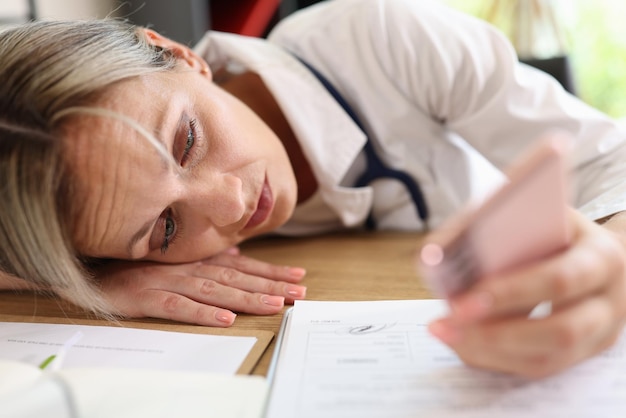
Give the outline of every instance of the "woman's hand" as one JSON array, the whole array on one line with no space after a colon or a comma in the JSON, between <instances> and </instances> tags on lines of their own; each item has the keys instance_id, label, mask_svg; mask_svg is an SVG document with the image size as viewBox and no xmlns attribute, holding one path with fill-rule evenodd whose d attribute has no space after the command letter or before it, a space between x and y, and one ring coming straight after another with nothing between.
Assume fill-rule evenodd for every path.
<instances>
[{"instance_id":1,"label":"woman's hand","mask_svg":"<svg viewBox=\"0 0 626 418\"><path fill-rule=\"evenodd\" d=\"M305 297L306 287L296 285L305 275L305 269L273 265L240 255L238 248L233 247L217 255L198 262L179 264L162 264L154 262L113 262L100 270L98 275L103 293L107 299L120 314L129 317L155 317L208 326L226 327L232 325L236 316L232 311L265 315L279 313L284 305Z\"/></svg>"},{"instance_id":2,"label":"woman's hand","mask_svg":"<svg viewBox=\"0 0 626 418\"><path fill-rule=\"evenodd\" d=\"M573 242L568 249L542 261L500 276L481 281L468 291L450 301L451 315L430 324L430 331L457 352L468 365L535 378L553 374L605 350L615 342L626 322L626 217L622 214L615 216L602 227L572 211ZM545 317L529 319L528 314L539 302L552 300L552 313Z\"/></svg>"}]
</instances>

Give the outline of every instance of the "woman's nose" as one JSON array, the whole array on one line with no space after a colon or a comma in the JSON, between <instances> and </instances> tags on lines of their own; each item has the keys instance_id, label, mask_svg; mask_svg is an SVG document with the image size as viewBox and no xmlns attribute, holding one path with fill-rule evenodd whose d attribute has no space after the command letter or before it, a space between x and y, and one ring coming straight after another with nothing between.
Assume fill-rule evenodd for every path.
<instances>
[{"instance_id":1,"label":"woman's nose","mask_svg":"<svg viewBox=\"0 0 626 418\"><path fill-rule=\"evenodd\" d=\"M219 227L227 226L235 223L242 219L245 214L246 206L243 191L243 184L240 178L231 174L223 174L216 176L212 176L209 182L199 183L192 198L195 203L195 208L200 211L200 215L209 219L214 226Z\"/></svg>"}]
</instances>

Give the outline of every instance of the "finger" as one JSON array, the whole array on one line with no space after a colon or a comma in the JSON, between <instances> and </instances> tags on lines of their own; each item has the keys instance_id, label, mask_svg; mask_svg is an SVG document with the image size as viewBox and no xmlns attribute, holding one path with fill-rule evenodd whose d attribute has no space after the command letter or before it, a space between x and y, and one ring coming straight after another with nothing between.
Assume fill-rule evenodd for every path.
<instances>
[{"instance_id":1,"label":"finger","mask_svg":"<svg viewBox=\"0 0 626 418\"><path fill-rule=\"evenodd\" d=\"M231 311L197 302L182 295L155 289L143 291L141 299L142 311L145 316L201 325L205 326L224 327L230 327L234 322L236 315Z\"/></svg>"},{"instance_id":2,"label":"finger","mask_svg":"<svg viewBox=\"0 0 626 418\"><path fill-rule=\"evenodd\" d=\"M284 305L284 297L277 295L271 295L251 292L224 285L214 280L184 276L177 280L171 280L163 284L159 290L180 295L201 303L212 306L218 306L227 309L239 312L262 315L274 314L280 312Z\"/></svg>"},{"instance_id":3,"label":"finger","mask_svg":"<svg viewBox=\"0 0 626 418\"><path fill-rule=\"evenodd\" d=\"M538 377L555 373L594 355L605 349L614 342L621 331L623 321L615 321L611 306L604 299L597 297L576 305L566 311L559 311L547 318L538 320L530 320L522 317L514 320L502 320L466 326L460 325L450 318L443 319L432 324L430 328L434 335L453 348L465 362L473 366L523 375L529 377Z\"/></svg>"},{"instance_id":4,"label":"finger","mask_svg":"<svg viewBox=\"0 0 626 418\"><path fill-rule=\"evenodd\" d=\"M484 346L476 347L465 345L454 348L461 359L470 366L508 373L532 379L543 378L564 371L586 359L597 355L614 345L621 332L621 327L616 329L606 338L596 342L585 350L576 351L573 355L565 356L558 352L554 352L541 356L520 356L515 353L507 352L501 352L495 353Z\"/></svg>"},{"instance_id":5,"label":"finger","mask_svg":"<svg viewBox=\"0 0 626 418\"><path fill-rule=\"evenodd\" d=\"M580 359L574 359L562 356L557 353L553 353L548 356L530 356L520 357L508 352L500 353L494 353L485 347L474 347L465 345L453 348L461 360L469 366L499 372L510 374L530 379L538 379L547 377L564 371L588 357L580 357ZM602 344L598 344L591 353L591 357L597 355L604 351L616 342L616 338L611 339L606 339ZM620 333L614 333L615 337Z\"/></svg>"},{"instance_id":6,"label":"finger","mask_svg":"<svg viewBox=\"0 0 626 418\"><path fill-rule=\"evenodd\" d=\"M599 292L617 278L623 275L623 263L619 244L609 233L603 233L583 238L564 253L544 262L537 263L530 267L518 270L506 276L485 280L479 283L470 291L451 301L451 307L456 319L462 322L470 322L487 318L526 313L543 300L551 300L554 306L565 305L591 294Z\"/></svg>"},{"instance_id":7,"label":"finger","mask_svg":"<svg viewBox=\"0 0 626 418\"><path fill-rule=\"evenodd\" d=\"M511 320L502 320L475 327L477 331L473 337L483 339L493 345L495 349L517 353L521 355L540 356L557 351L566 356L577 349L586 347L605 337L614 324L614 320L611 307L604 298L594 297L571 306L567 309L554 312L550 316L540 319L528 319L521 317Z\"/></svg>"},{"instance_id":8,"label":"finger","mask_svg":"<svg viewBox=\"0 0 626 418\"><path fill-rule=\"evenodd\" d=\"M224 251L226 254L235 255L240 255L240 250L238 246L234 246L229 248Z\"/></svg>"},{"instance_id":9,"label":"finger","mask_svg":"<svg viewBox=\"0 0 626 418\"><path fill-rule=\"evenodd\" d=\"M281 266L268 263L241 255L226 253L222 253L202 261L201 263L208 264L213 264L232 268L251 275L261 276L270 279L296 283L302 280L306 273L305 269L299 267Z\"/></svg>"},{"instance_id":10,"label":"finger","mask_svg":"<svg viewBox=\"0 0 626 418\"><path fill-rule=\"evenodd\" d=\"M282 296L292 302L297 299L303 299L306 294L306 287L283 281L272 280L244 273L237 269L202 263L197 266L193 274L198 277L213 280L225 286L246 291L266 294Z\"/></svg>"}]
</instances>

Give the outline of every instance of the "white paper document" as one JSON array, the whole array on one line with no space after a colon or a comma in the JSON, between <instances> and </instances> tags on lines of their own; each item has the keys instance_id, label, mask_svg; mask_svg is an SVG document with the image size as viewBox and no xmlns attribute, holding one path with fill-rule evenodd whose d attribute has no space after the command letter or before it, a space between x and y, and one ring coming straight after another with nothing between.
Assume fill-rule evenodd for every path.
<instances>
[{"instance_id":1,"label":"white paper document","mask_svg":"<svg viewBox=\"0 0 626 418\"><path fill-rule=\"evenodd\" d=\"M297 301L286 322L271 374L272 386L266 418L350 418L467 417L485 418L522 417L626 417L626 340L623 336L613 348L561 374L541 380L531 381L507 375L468 368L452 351L429 334L426 328L429 322L445 314L448 305L438 300L414 300L410 301L338 302Z\"/></svg>"},{"instance_id":2,"label":"white paper document","mask_svg":"<svg viewBox=\"0 0 626 418\"><path fill-rule=\"evenodd\" d=\"M141 369L94 368L73 368L54 371L43 370L24 363L0 360L0 418L31 418L35 417L56 418L170 418L174 417L195 418L217 417L222 418L262 418L268 389L267 381L259 376L220 374L201 372L164 371Z\"/></svg>"},{"instance_id":3,"label":"white paper document","mask_svg":"<svg viewBox=\"0 0 626 418\"><path fill-rule=\"evenodd\" d=\"M235 374L257 340L256 337L212 335L102 326L32 323L0 322L0 360L11 360L38 366L42 365L46 360L63 352L61 368L98 367L185 371Z\"/></svg>"},{"instance_id":4,"label":"white paper document","mask_svg":"<svg viewBox=\"0 0 626 418\"><path fill-rule=\"evenodd\" d=\"M266 380L258 376L235 375L257 341L257 337L245 336L213 335L102 326L37 323L0 322L0 418L36 417L59 418L134 418L139 417L162 418L178 417L193 418L215 417L226 418L261 418L266 403L268 387Z\"/></svg>"}]
</instances>

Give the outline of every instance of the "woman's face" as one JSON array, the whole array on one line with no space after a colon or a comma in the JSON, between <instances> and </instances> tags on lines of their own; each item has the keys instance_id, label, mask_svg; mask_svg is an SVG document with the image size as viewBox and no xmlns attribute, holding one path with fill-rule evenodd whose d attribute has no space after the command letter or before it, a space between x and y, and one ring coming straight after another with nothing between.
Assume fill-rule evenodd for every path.
<instances>
[{"instance_id":1,"label":"woman's face","mask_svg":"<svg viewBox=\"0 0 626 418\"><path fill-rule=\"evenodd\" d=\"M172 169L147 140L128 123L104 116L80 116L68 126L66 138L68 165L77 182L77 192L73 202L79 213L73 238L80 254L91 257L125 259L145 259L169 262L185 262L209 257L247 238L267 232L281 225L291 216L297 197L296 183L289 159L280 141L268 127L243 103L211 82L209 75L188 67L176 71L142 76L115 85L97 105L133 119L160 140L181 170Z\"/></svg>"}]
</instances>

